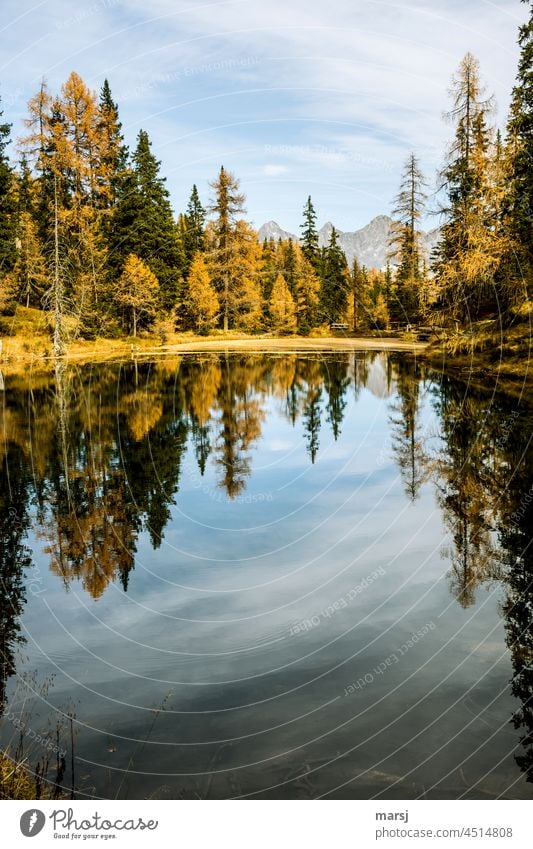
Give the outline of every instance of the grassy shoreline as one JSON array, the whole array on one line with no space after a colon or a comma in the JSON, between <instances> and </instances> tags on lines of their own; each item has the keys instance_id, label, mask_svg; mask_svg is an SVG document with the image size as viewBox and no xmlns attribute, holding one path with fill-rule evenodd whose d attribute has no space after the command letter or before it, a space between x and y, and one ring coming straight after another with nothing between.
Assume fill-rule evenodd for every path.
<instances>
[{"instance_id":1,"label":"grassy shoreline","mask_svg":"<svg viewBox=\"0 0 533 849\"><path fill-rule=\"evenodd\" d=\"M275 336L271 334L251 334L232 332L213 331L209 336L201 336L191 333L144 334L136 338L126 337L115 339L101 337L91 341L77 340L68 344L64 360L68 362L80 364L136 357L157 357L187 353L227 350L256 352L281 351L299 352L323 350L392 350L422 353L427 347L427 343L408 338L400 338L377 335L357 338L326 335L296 336ZM4 323L5 333L0 333L1 342L0 367L5 371L15 371L29 367L33 370L49 370L53 367L52 344L45 314L40 311L19 307L15 316Z\"/></svg>"},{"instance_id":2,"label":"grassy shoreline","mask_svg":"<svg viewBox=\"0 0 533 849\"><path fill-rule=\"evenodd\" d=\"M401 351L421 356L427 348L427 343L408 342L394 338L384 339L368 338L346 339L331 337L314 338L304 337L221 336L215 338L203 337L189 337L164 343L154 339L100 340L71 343L62 359L65 363L81 365L129 360L156 359L197 353L236 352L259 353L303 353L315 351ZM0 370L5 375L29 371L36 372L52 372L56 362L52 355L51 349L37 353L24 348L25 340L15 337L4 340L0 363Z\"/></svg>"},{"instance_id":3,"label":"grassy shoreline","mask_svg":"<svg viewBox=\"0 0 533 849\"><path fill-rule=\"evenodd\" d=\"M515 394L531 393L531 373L532 335L529 316L505 331L495 322L481 322L465 330L452 331L444 338L427 342L417 341L415 336L389 336L384 333L358 337L325 335L293 336L256 335L234 332L213 331L209 336L199 336L192 333L168 333L163 337L155 334L116 339L100 338L90 341L77 340L69 344L64 358L65 362L79 365L128 359L160 358L187 354L226 351L257 353L278 352L303 353L313 351L397 351L413 355L438 371L445 371L470 383L478 383L489 380L489 385L504 386ZM44 314L37 310L19 308L12 320L8 335L1 335L0 368L5 375L29 370L47 372L54 369L51 341Z\"/></svg>"}]
</instances>

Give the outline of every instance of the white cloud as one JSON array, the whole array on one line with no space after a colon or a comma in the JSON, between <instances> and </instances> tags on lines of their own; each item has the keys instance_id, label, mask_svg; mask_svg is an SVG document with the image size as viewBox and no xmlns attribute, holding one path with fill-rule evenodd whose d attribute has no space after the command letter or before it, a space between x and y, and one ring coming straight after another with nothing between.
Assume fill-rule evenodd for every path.
<instances>
[{"instance_id":1,"label":"white cloud","mask_svg":"<svg viewBox=\"0 0 533 849\"><path fill-rule=\"evenodd\" d=\"M284 174L289 172L289 168L284 165L268 164L263 166L262 171L266 176L274 176L272 177L280 176Z\"/></svg>"}]
</instances>

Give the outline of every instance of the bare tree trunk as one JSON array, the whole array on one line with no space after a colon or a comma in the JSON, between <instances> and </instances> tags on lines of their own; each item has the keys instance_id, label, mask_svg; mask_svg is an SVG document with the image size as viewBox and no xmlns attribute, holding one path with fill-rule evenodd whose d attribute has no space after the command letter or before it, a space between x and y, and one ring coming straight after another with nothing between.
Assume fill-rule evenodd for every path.
<instances>
[{"instance_id":1,"label":"bare tree trunk","mask_svg":"<svg viewBox=\"0 0 533 849\"><path fill-rule=\"evenodd\" d=\"M63 289L59 263L59 241L58 218L57 181L57 175L54 179L54 285L54 323L53 352L55 357L60 357L64 355L63 320Z\"/></svg>"},{"instance_id":2,"label":"bare tree trunk","mask_svg":"<svg viewBox=\"0 0 533 849\"><path fill-rule=\"evenodd\" d=\"M228 277L227 272L225 276L224 287L224 331L227 332L229 327L228 316L228 300L229 288Z\"/></svg>"}]
</instances>

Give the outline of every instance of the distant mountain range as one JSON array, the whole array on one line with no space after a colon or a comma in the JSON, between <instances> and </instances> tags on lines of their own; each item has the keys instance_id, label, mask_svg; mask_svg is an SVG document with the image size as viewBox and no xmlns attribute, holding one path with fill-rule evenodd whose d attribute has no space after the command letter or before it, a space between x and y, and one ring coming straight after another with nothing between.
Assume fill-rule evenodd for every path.
<instances>
[{"instance_id":1,"label":"distant mountain range","mask_svg":"<svg viewBox=\"0 0 533 849\"><path fill-rule=\"evenodd\" d=\"M386 266L392 223L392 219L386 215L379 215L362 228L353 232L345 232L337 230L339 244L344 251L349 264L356 258L360 264L370 268L382 269ZM270 238L286 240L300 241L299 237L284 230L274 220L264 224L259 228L258 235L260 242ZM423 244L428 258L438 240L440 230L436 228L422 235ZM319 231L319 244L322 248L329 243L331 232L334 225L328 221Z\"/></svg>"}]
</instances>

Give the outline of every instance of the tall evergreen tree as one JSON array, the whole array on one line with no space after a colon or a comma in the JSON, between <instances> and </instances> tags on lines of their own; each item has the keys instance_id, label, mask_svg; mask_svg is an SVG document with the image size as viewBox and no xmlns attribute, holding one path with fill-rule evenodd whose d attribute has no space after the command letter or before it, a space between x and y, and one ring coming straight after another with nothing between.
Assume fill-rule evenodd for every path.
<instances>
[{"instance_id":1,"label":"tall evergreen tree","mask_svg":"<svg viewBox=\"0 0 533 849\"><path fill-rule=\"evenodd\" d=\"M316 225L316 213L312 201L311 196L309 196L304 208L303 219L303 223L301 226L301 244L304 255L317 271L320 257L318 233Z\"/></svg>"},{"instance_id":2,"label":"tall evergreen tree","mask_svg":"<svg viewBox=\"0 0 533 849\"><path fill-rule=\"evenodd\" d=\"M406 161L402 175L400 189L396 197L393 212L393 224L391 240L391 246L398 264L395 281L395 298L393 317L413 323L417 320L420 312L421 290L423 284L421 246L419 226L427 196L424 190L426 185L419 163L414 153L411 153Z\"/></svg>"},{"instance_id":3,"label":"tall evergreen tree","mask_svg":"<svg viewBox=\"0 0 533 849\"><path fill-rule=\"evenodd\" d=\"M323 321L334 322L338 321L342 318L347 305L348 285L348 267L345 255L337 240L336 228L332 228L329 244L325 252L320 294L320 303Z\"/></svg>"},{"instance_id":4,"label":"tall evergreen tree","mask_svg":"<svg viewBox=\"0 0 533 849\"><path fill-rule=\"evenodd\" d=\"M29 134L21 141L26 152L28 165L36 171L37 179L36 206L34 211L41 240L45 245L51 234L52 212L54 197L54 173L52 167L52 160L50 154L56 151L52 141L52 113L53 101L44 78L40 83L39 91L28 101L28 116L24 122Z\"/></svg>"},{"instance_id":5,"label":"tall evergreen tree","mask_svg":"<svg viewBox=\"0 0 533 849\"><path fill-rule=\"evenodd\" d=\"M7 149L10 142L11 123L2 122L3 112L0 107L0 275L8 274L13 268L16 260L16 233L17 223L14 173L10 164Z\"/></svg>"},{"instance_id":6,"label":"tall evergreen tree","mask_svg":"<svg viewBox=\"0 0 533 849\"><path fill-rule=\"evenodd\" d=\"M188 272L194 256L198 252L204 251L205 245L205 232L206 212L200 200L197 185L193 185L185 216L185 230L183 236L186 268L186 272Z\"/></svg>"},{"instance_id":7,"label":"tall evergreen tree","mask_svg":"<svg viewBox=\"0 0 533 849\"><path fill-rule=\"evenodd\" d=\"M261 270L260 268L262 296L267 304L271 295L273 285L279 271L277 248L272 236L269 240L265 239L262 246L261 263Z\"/></svg>"},{"instance_id":8,"label":"tall evergreen tree","mask_svg":"<svg viewBox=\"0 0 533 849\"><path fill-rule=\"evenodd\" d=\"M352 331L356 334L366 323L366 300L367 296L366 291L368 282L365 268L361 266L356 257L354 257L350 279L350 284L352 303Z\"/></svg>"},{"instance_id":9,"label":"tall evergreen tree","mask_svg":"<svg viewBox=\"0 0 533 849\"><path fill-rule=\"evenodd\" d=\"M105 78L100 94L97 123L98 128L99 166L98 205L108 209L113 207L116 203L119 191L119 184L127 165L128 151L124 141L118 108L112 97L111 90L107 79Z\"/></svg>"},{"instance_id":10,"label":"tall evergreen tree","mask_svg":"<svg viewBox=\"0 0 533 849\"><path fill-rule=\"evenodd\" d=\"M120 195L113 217L110 240L110 261L120 275L127 257L131 254L138 256L150 269L159 280L161 305L169 311L176 305L181 279L183 260L179 247L168 191L165 186L165 178L160 176L160 163L153 154L148 134L141 129L133 156L132 166L121 181Z\"/></svg>"},{"instance_id":11,"label":"tall evergreen tree","mask_svg":"<svg viewBox=\"0 0 533 849\"><path fill-rule=\"evenodd\" d=\"M513 246L509 271L521 282L525 279L527 296L532 299L533 273L533 242L532 231L533 209L533 15L533 3L529 0L521 0L530 6L529 20L519 30L518 42L521 50L515 87L514 86L507 130L507 146L509 154L509 179L506 203L506 215L508 227L511 231Z\"/></svg>"},{"instance_id":12,"label":"tall evergreen tree","mask_svg":"<svg viewBox=\"0 0 533 849\"><path fill-rule=\"evenodd\" d=\"M298 332L305 335L317 324L317 315L319 302L320 280L312 265L303 254L299 247L297 253L298 258L296 280L296 300Z\"/></svg>"},{"instance_id":13,"label":"tall evergreen tree","mask_svg":"<svg viewBox=\"0 0 533 849\"><path fill-rule=\"evenodd\" d=\"M298 269L297 254L292 238L282 242L281 248L282 266L281 273L287 284L292 297L296 299Z\"/></svg>"}]
</instances>

